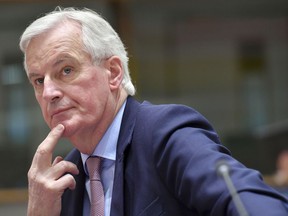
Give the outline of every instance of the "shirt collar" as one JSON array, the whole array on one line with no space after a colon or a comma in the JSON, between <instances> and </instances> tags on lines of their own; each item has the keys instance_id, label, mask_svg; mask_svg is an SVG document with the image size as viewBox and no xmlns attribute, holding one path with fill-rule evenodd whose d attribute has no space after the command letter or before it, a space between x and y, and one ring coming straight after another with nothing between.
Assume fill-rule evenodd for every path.
<instances>
[{"instance_id":1,"label":"shirt collar","mask_svg":"<svg viewBox=\"0 0 288 216\"><path fill-rule=\"evenodd\" d=\"M125 101L118 112L113 121L98 144L92 154L92 156L98 156L103 158L112 160L116 161L116 150L118 138L119 136L121 123L124 111L126 105L126 101ZM85 163L87 159L90 155L85 154L81 153L81 156L84 167L85 167Z\"/></svg>"}]
</instances>

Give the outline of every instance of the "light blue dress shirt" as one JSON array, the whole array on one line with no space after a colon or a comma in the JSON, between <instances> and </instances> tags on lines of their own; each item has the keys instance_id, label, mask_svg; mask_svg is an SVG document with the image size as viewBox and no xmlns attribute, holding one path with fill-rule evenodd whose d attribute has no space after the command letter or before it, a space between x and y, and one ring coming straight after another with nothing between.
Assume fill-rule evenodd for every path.
<instances>
[{"instance_id":1,"label":"light blue dress shirt","mask_svg":"<svg viewBox=\"0 0 288 216\"><path fill-rule=\"evenodd\" d=\"M122 119L126 103L126 100L118 112L112 123L105 133L104 135L98 144L92 155L97 156L104 158L102 164L102 168L101 179L103 186L104 190L105 202L105 216L109 216L111 208L112 194L114 178L115 165L116 155L116 150L120 129ZM81 156L85 172L86 172L86 192L84 196L84 201L83 216L89 216L90 210L90 182L88 177L86 165L86 161L89 156L81 153Z\"/></svg>"}]
</instances>

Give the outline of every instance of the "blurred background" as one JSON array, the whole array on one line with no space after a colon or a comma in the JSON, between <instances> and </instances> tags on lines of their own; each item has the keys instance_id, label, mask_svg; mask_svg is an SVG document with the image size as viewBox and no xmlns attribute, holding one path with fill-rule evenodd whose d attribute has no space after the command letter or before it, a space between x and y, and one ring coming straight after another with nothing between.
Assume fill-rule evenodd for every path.
<instances>
[{"instance_id":1,"label":"blurred background","mask_svg":"<svg viewBox=\"0 0 288 216\"><path fill-rule=\"evenodd\" d=\"M288 149L288 9L288 0L197 0L133 0L70 1L42 0L0 0L0 162L1 173L0 178L0 215L25 215L27 200L27 172L37 145L44 139L49 131L42 118L40 110L34 98L33 91L27 80L22 66L23 56L18 47L19 37L29 23L45 13L55 9L57 5L64 6L87 7L96 11L106 18L120 35L129 53L131 74L137 89L137 98L155 103L179 103L194 107L210 121L220 136L224 145L230 149L233 156L249 167L260 171L268 182L284 193L283 187L278 188L271 179L277 170L277 161L280 153ZM55 154L65 155L72 147L67 141L63 140L57 147Z\"/></svg>"}]
</instances>

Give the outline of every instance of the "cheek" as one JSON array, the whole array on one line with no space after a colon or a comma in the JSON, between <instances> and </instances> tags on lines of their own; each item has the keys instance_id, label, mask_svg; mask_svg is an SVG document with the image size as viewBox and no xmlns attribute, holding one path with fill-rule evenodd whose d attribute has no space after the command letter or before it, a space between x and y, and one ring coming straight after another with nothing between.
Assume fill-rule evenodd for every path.
<instances>
[{"instance_id":1,"label":"cheek","mask_svg":"<svg viewBox=\"0 0 288 216\"><path fill-rule=\"evenodd\" d=\"M86 86L81 90L82 89L78 89L81 91L82 95L82 100L88 101L86 102L89 103L100 103L106 100L108 93L109 95L110 90L108 85L106 82L106 80L102 80L102 82L97 81L93 82L86 83Z\"/></svg>"},{"instance_id":2,"label":"cheek","mask_svg":"<svg viewBox=\"0 0 288 216\"><path fill-rule=\"evenodd\" d=\"M87 92L84 92L83 97L80 98L80 107L82 107L88 115L90 114L95 115L99 115L99 113L102 113L106 106L108 96L107 92L103 91L103 89L91 89Z\"/></svg>"},{"instance_id":3,"label":"cheek","mask_svg":"<svg viewBox=\"0 0 288 216\"><path fill-rule=\"evenodd\" d=\"M95 113L99 109L100 105L102 102L104 95L99 95L96 93L91 92L88 94L82 96L84 97L80 98L80 107L81 107L89 112Z\"/></svg>"}]
</instances>

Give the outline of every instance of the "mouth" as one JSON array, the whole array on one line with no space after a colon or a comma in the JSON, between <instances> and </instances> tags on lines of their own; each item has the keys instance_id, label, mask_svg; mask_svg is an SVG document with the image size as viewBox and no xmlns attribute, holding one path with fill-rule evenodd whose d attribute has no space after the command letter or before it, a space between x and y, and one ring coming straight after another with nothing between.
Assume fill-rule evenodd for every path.
<instances>
[{"instance_id":1,"label":"mouth","mask_svg":"<svg viewBox=\"0 0 288 216\"><path fill-rule=\"evenodd\" d=\"M68 107L70 108L64 108L58 109L53 111L50 116L51 116L51 120L52 119L63 114L69 110L73 108Z\"/></svg>"}]
</instances>

